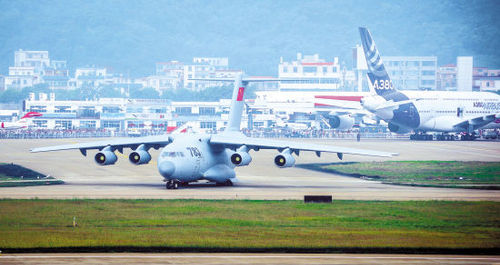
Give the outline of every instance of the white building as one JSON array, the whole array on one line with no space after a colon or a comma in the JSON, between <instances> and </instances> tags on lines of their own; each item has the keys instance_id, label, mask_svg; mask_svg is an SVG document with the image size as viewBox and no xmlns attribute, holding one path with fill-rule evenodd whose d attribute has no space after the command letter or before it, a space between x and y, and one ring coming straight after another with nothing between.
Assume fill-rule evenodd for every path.
<instances>
[{"instance_id":1,"label":"white building","mask_svg":"<svg viewBox=\"0 0 500 265\"><path fill-rule=\"evenodd\" d=\"M461 57L457 57L457 91L472 91L473 81L473 57L469 56L465 57L466 56L459 56Z\"/></svg>"},{"instance_id":2,"label":"white building","mask_svg":"<svg viewBox=\"0 0 500 265\"><path fill-rule=\"evenodd\" d=\"M382 59L386 69L395 87L402 90L436 90L437 68L437 57L433 56L383 56Z\"/></svg>"},{"instance_id":3,"label":"white building","mask_svg":"<svg viewBox=\"0 0 500 265\"><path fill-rule=\"evenodd\" d=\"M450 64L439 67L437 82L437 89L440 90L456 90L456 86L457 88L456 82L457 68L455 64Z\"/></svg>"},{"instance_id":4,"label":"white building","mask_svg":"<svg viewBox=\"0 0 500 265\"><path fill-rule=\"evenodd\" d=\"M30 87L41 82L40 74L35 74L35 67L29 66L15 66L13 67L9 67L9 75L5 77L5 89L21 89L25 87Z\"/></svg>"},{"instance_id":5,"label":"white building","mask_svg":"<svg viewBox=\"0 0 500 265\"><path fill-rule=\"evenodd\" d=\"M67 68L67 62L59 60L51 60L50 65L44 69L43 82L47 84L49 89L69 89L69 71Z\"/></svg>"},{"instance_id":6,"label":"white building","mask_svg":"<svg viewBox=\"0 0 500 265\"><path fill-rule=\"evenodd\" d=\"M15 52L15 67L33 67L36 74L42 74L45 68L50 66L50 60L48 51L24 51L21 49Z\"/></svg>"},{"instance_id":7,"label":"white building","mask_svg":"<svg viewBox=\"0 0 500 265\"><path fill-rule=\"evenodd\" d=\"M140 84L144 87L149 87L153 88L159 92L176 89L181 87L182 83L182 79L179 78L175 76L153 75L154 76L143 77L145 78L136 79L135 83Z\"/></svg>"},{"instance_id":8,"label":"white building","mask_svg":"<svg viewBox=\"0 0 500 265\"><path fill-rule=\"evenodd\" d=\"M500 69L490 69L483 67L473 67L473 80L474 84L473 86L473 90L480 91L489 91L491 92L500 91Z\"/></svg>"},{"instance_id":9,"label":"white building","mask_svg":"<svg viewBox=\"0 0 500 265\"><path fill-rule=\"evenodd\" d=\"M84 86L94 87L98 87L104 84L113 82L110 80L106 80L111 77L109 75L108 77L107 68L89 67L83 68L76 68L74 79L70 80L74 83L69 85L76 88Z\"/></svg>"},{"instance_id":10,"label":"white building","mask_svg":"<svg viewBox=\"0 0 500 265\"><path fill-rule=\"evenodd\" d=\"M364 52L363 47L360 45L355 45L357 46L353 48L353 68L354 72L355 80L356 91L360 92L365 91L369 91L369 86L367 82L367 79L366 74L368 69Z\"/></svg>"},{"instance_id":11,"label":"white building","mask_svg":"<svg viewBox=\"0 0 500 265\"><path fill-rule=\"evenodd\" d=\"M224 86L228 84L223 82L209 81L201 81L189 80L192 78L206 78L225 77L232 78L238 73L242 72L238 70L232 70L228 69L228 57L193 57L193 65L184 65L183 81L184 87L191 90L200 91L205 89L209 87L220 86Z\"/></svg>"},{"instance_id":12,"label":"white building","mask_svg":"<svg viewBox=\"0 0 500 265\"><path fill-rule=\"evenodd\" d=\"M278 68L279 78L282 79L292 79L288 81L281 81L278 88L282 91L320 90L340 91L353 89L355 78L354 72L341 68L337 57L328 62L324 59L320 59L318 54L304 56L298 52L296 61L286 62L281 58Z\"/></svg>"},{"instance_id":13,"label":"white building","mask_svg":"<svg viewBox=\"0 0 500 265\"><path fill-rule=\"evenodd\" d=\"M229 62L227 57L194 57L193 59L193 63L197 64L210 65L220 68L228 68L229 66Z\"/></svg>"}]
</instances>

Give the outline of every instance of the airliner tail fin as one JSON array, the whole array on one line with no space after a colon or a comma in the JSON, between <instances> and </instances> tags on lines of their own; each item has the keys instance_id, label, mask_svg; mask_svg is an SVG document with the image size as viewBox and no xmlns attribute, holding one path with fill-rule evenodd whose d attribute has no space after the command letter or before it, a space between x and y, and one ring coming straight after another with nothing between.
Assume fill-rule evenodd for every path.
<instances>
[{"instance_id":1,"label":"airliner tail fin","mask_svg":"<svg viewBox=\"0 0 500 265\"><path fill-rule=\"evenodd\" d=\"M391 80L386 70L377 48L368 29L360 26L359 30L363 47L368 68L368 75L370 86L377 94L382 96L387 93L392 93L395 89Z\"/></svg>"}]
</instances>

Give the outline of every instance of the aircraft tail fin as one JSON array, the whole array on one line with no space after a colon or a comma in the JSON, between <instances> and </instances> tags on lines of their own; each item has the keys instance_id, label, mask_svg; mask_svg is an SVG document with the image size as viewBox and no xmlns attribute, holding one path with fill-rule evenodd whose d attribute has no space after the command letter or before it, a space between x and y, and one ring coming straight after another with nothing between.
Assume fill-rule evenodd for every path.
<instances>
[{"instance_id":1,"label":"aircraft tail fin","mask_svg":"<svg viewBox=\"0 0 500 265\"><path fill-rule=\"evenodd\" d=\"M234 131L239 132L241 123L244 105L244 95L248 82L242 81L241 75L238 75L234 81L234 87L232 97L231 105L230 109L228 126L226 127L225 131Z\"/></svg>"},{"instance_id":2,"label":"aircraft tail fin","mask_svg":"<svg viewBox=\"0 0 500 265\"><path fill-rule=\"evenodd\" d=\"M225 130L225 132L239 132L240 130L241 123L244 105L244 96L248 83L253 82L268 82L291 81L299 81L303 79L286 78L286 79L277 78L259 77L251 77L243 78L241 73L234 78L189 78L189 80L208 81L213 81L234 82L234 86L229 116L229 120L228 125Z\"/></svg>"},{"instance_id":3,"label":"aircraft tail fin","mask_svg":"<svg viewBox=\"0 0 500 265\"><path fill-rule=\"evenodd\" d=\"M368 76L371 88L373 88L378 95L383 96L386 94L394 92L395 89L391 80L386 70L377 48L368 29L360 26L359 30L363 47L368 68Z\"/></svg>"}]
</instances>

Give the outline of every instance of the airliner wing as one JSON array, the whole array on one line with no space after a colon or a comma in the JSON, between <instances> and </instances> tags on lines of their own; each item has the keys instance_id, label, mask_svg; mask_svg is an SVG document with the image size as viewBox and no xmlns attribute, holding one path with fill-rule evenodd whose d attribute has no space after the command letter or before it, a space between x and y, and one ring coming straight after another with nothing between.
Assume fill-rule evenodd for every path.
<instances>
[{"instance_id":1,"label":"airliner wing","mask_svg":"<svg viewBox=\"0 0 500 265\"><path fill-rule=\"evenodd\" d=\"M416 101L412 99L410 100L399 101L393 102L394 101L389 101L385 103L380 106L379 106L374 110L379 111L385 109L396 109L400 107L401 105L413 103Z\"/></svg>"},{"instance_id":2,"label":"airliner wing","mask_svg":"<svg viewBox=\"0 0 500 265\"><path fill-rule=\"evenodd\" d=\"M273 140L258 138L252 138L243 136L229 135L212 135L210 142L212 144L224 145L222 146L235 149L244 145L251 149L277 149L281 151L288 148L293 152L306 151L313 151L319 156L320 152L337 153L340 159L343 154L361 155L370 156L391 157L398 154L363 149L359 149L344 147L325 145L312 144L290 141Z\"/></svg>"},{"instance_id":3,"label":"airliner wing","mask_svg":"<svg viewBox=\"0 0 500 265\"><path fill-rule=\"evenodd\" d=\"M75 149L80 149L82 154L86 155L86 150L93 149L97 149L101 150L109 145L114 150L118 150L122 152L124 148L130 148L135 150L139 145L143 144L148 147L152 147L156 149L163 147L169 144L172 140L171 136L162 135L157 136L151 136L132 138L124 138L112 139L101 141L82 143L62 145L45 147L35 148L29 150L33 153L42 152L57 151Z\"/></svg>"},{"instance_id":4,"label":"airliner wing","mask_svg":"<svg viewBox=\"0 0 500 265\"><path fill-rule=\"evenodd\" d=\"M482 127L499 118L500 118L500 113L496 114L492 114L484 116L481 116L463 121L453 126L455 127L465 129L467 130L469 127L469 125L472 125L474 129L477 129Z\"/></svg>"}]
</instances>

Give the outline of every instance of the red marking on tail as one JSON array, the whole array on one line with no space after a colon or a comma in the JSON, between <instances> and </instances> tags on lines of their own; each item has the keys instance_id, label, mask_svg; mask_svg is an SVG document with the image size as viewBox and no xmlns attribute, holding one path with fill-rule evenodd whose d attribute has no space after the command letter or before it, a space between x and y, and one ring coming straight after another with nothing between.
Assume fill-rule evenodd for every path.
<instances>
[{"instance_id":1,"label":"red marking on tail","mask_svg":"<svg viewBox=\"0 0 500 265\"><path fill-rule=\"evenodd\" d=\"M181 129L181 133L186 133L187 132L187 128L186 128L182 130Z\"/></svg>"},{"instance_id":2,"label":"red marking on tail","mask_svg":"<svg viewBox=\"0 0 500 265\"><path fill-rule=\"evenodd\" d=\"M167 133L170 133L176 130L174 129L177 129L177 127L175 126L167 126Z\"/></svg>"},{"instance_id":3,"label":"red marking on tail","mask_svg":"<svg viewBox=\"0 0 500 265\"><path fill-rule=\"evenodd\" d=\"M239 87L239 89L238 93L237 98L236 100L238 101L242 101L243 99L244 93L244 89L246 88L242 87Z\"/></svg>"},{"instance_id":4,"label":"red marking on tail","mask_svg":"<svg viewBox=\"0 0 500 265\"><path fill-rule=\"evenodd\" d=\"M1 123L1 128L6 128L4 126L4 122Z\"/></svg>"},{"instance_id":5,"label":"red marking on tail","mask_svg":"<svg viewBox=\"0 0 500 265\"><path fill-rule=\"evenodd\" d=\"M30 118L42 116L43 115L37 112L29 112L25 114L21 119Z\"/></svg>"},{"instance_id":6,"label":"red marking on tail","mask_svg":"<svg viewBox=\"0 0 500 265\"><path fill-rule=\"evenodd\" d=\"M318 95L320 96L315 96L315 98L327 99L336 100L351 101L355 101L359 102L363 96L326 96Z\"/></svg>"}]
</instances>

